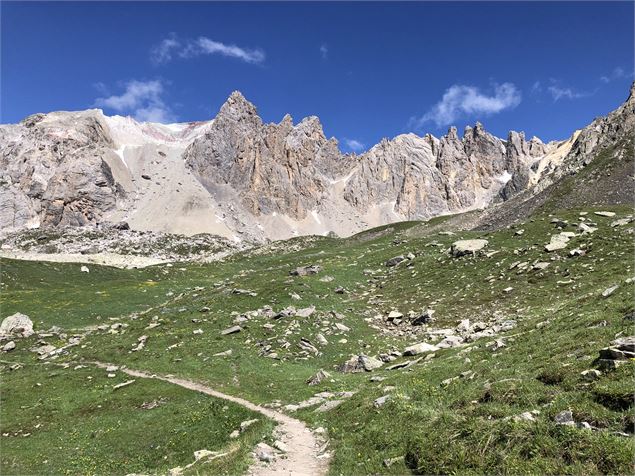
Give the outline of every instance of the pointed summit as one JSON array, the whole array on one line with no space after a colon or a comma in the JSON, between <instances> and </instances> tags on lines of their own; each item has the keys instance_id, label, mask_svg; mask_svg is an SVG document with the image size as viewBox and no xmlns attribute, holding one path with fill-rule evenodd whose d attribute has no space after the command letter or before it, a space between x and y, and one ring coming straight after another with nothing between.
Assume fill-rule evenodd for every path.
<instances>
[{"instance_id":1,"label":"pointed summit","mask_svg":"<svg viewBox=\"0 0 635 476\"><path fill-rule=\"evenodd\" d=\"M237 121L249 117L257 116L257 110L255 106L245 98L240 91L233 91L221 108L217 117L221 117Z\"/></svg>"}]
</instances>

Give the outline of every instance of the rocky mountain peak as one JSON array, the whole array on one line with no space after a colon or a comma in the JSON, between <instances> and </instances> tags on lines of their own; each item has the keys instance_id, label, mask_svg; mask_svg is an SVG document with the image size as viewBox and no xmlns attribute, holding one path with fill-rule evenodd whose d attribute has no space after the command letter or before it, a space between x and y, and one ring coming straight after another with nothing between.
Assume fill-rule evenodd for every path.
<instances>
[{"instance_id":1,"label":"rocky mountain peak","mask_svg":"<svg viewBox=\"0 0 635 476\"><path fill-rule=\"evenodd\" d=\"M257 117L257 108L243 96L241 92L237 91L233 91L221 108L217 117L218 118L224 118L236 121L240 121L242 119Z\"/></svg>"}]
</instances>

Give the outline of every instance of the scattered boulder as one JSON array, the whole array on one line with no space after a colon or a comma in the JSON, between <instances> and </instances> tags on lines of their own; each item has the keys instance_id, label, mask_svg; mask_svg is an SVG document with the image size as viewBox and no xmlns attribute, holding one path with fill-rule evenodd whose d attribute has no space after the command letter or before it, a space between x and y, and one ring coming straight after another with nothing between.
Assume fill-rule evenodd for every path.
<instances>
[{"instance_id":1,"label":"scattered boulder","mask_svg":"<svg viewBox=\"0 0 635 476\"><path fill-rule=\"evenodd\" d=\"M18 312L5 318L0 325L0 337L28 337L34 334L33 323L27 315Z\"/></svg>"},{"instance_id":2,"label":"scattered boulder","mask_svg":"<svg viewBox=\"0 0 635 476\"><path fill-rule=\"evenodd\" d=\"M635 359L635 336L630 336L617 339L612 342L610 346L600 350L599 355L598 363L601 368L610 369L617 367L620 364L630 359Z\"/></svg>"},{"instance_id":3,"label":"scattered boulder","mask_svg":"<svg viewBox=\"0 0 635 476\"><path fill-rule=\"evenodd\" d=\"M436 346L426 343L418 343L405 348L403 352L403 356L415 356L424 353L428 353L436 351L440 349Z\"/></svg>"},{"instance_id":4,"label":"scattered boulder","mask_svg":"<svg viewBox=\"0 0 635 476\"><path fill-rule=\"evenodd\" d=\"M2 347L2 351L5 352L9 352L15 349L16 347L16 345L14 341L9 341Z\"/></svg>"},{"instance_id":5,"label":"scattered boulder","mask_svg":"<svg viewBox=\"0 0 635 476\"><path fill-rule=\"evenodd\" d=\"M134 383L136 380L133 379L113 386L113 390L117 390L124 387L128 386Z\"/></svg>"},{"instance_id":6,"label":"scattered boulder","mask_svg":"<svg viewBox=\"0 0 635 476\"><path fill-rule=\"evenodd\" d=\"M323 346L328 345L328 341L323 334L319 333L318 333L315 338L318 344L322 345Z\"/></svg>"},{"instance_id":7,"label":"scattered boulder","mask_svg":"<svg viewBox=\"0 0 635 476\"><path fill-rule=\"evenodd\" d=\"M599 379L601 375L601 371L594 369L589 369L591 370L586 370L582 372L580 374L583 379L590 382Z\"/></svg>"},{"instance_id":8,"label":"scattered boulder","mask_svg":"<svg viewBox=\"0 0 635 476\"><path fill-rule=\"evenodd\" d=\"M405 256L401 255L394 257L386 261L385 266L388 267L392 267L396 266L407 259Z\"/></svg>"},{"instance_id":9,"label":"scattered boulder","mask_svg":"<svg viewBox=\"0 0 635 476\"><path fill-rule=\"evenodd\" d=\"M321 369L314 375L308 379L307 379L306 383L310 386L318 385L320 383L324 380L329 378L332 376L326 371Z\"/></svg>"},{"instance_id":10,"label":"scattered boulder","mask_svg":"<svg viewBox=\"0 0 635 476\"><path fill-rule=\"evenodd\" d=\"M436 347L441 349L446 348L451 348L459 346L463 344L464 340L464 339L459 336L453 335L449 335L436 345Z\"/></svg>"},{"instance_id":11,"label":"scattered boulder","mask_svg":"<svg viewBox=\"0 0 635 476\"><path fill-rule=\"evenodd\" d=\"M573 426L575 425L575 421L574 421L572 413L570 410L566 410L559 413L553 418L557 425Z\"/></svg>"},{"instance_id":12,"label":"scattered boulder","mask_svg":"<svg viewBox=\"0 0 635 476\"><path fill-rule=\"evenodd\" d=\"M367 371L371 371L379 368L383 366L383 362L375 358L363 355L358 355L350 358L350 359L340 366L339 370L345 373L349 373Z\"/></svg>"},{"instance_id":13,"label":"scattered boulder","mask_svg":"<svg viewBox=\"0 0 635 476\"><path fill-rule=\"evenodd\" d=\"M318 273L321 271L321 267L318 265L307 265L309 266L298 267L290 272L289 274L293 276L302 276L313 275Z\"/></svg>"},{"instance_id":14,"label":"scattered boulder","mask_svg":"<svg viewBox=\"0 0 635 476\"><path fill-rule=\"evenodd\" d=\"M296 314L297 317L306 318L310 317L315 311L315 306L310 306L312 307L309 307L297 310L295 314Z\"/></svg>"},{"instance_id":15,"label":"scattered boulder","mask_svg":"<svg viewBox=\"0 0 635 476\"><path fill-rule=\"evenodd\" d=\"M562 233L556 235L552 235L550 242L545 247L545 251L550 252L566 248L567 244L570 240L569 235Z\"/></svg>"},{"instance_id":16,"label":"scattered boulder","mask_svg":"<svg viewBox=\"0 0 635 476\"><path fill-rule=\"evenodd\" d=\"M80 272L84 272L88 273L90 272L88 267L84 265L82 267L81 265Z\"/></svg>"},{"instance_id":17,"label":"scattered boulder","mask_svg":"<svg viewBox=\"0 0 635 476\"><path fill-rule=\"evenodd\" d=\"M595 215L605 217L613 217L615 216L615 212L603 211L594 212Z\"/></svg>"},{"instance_id":18,"label":"scattered boulder","mask_svg":"<svg viewBox=\"0 0 635 476\"><path fill-rule=\"evenodd\" d=\"M383 396L378 398L374 400L373 405L375 408L379 408L383 406L391 397L391 395L385 395Z\"/></svg>"},{"instance_id":19,"label":"scattered boulder","mask_svg":"<svg viewBox=\"0 0 635 476\"><path fill-rule=\"evenodd\" d=\"M514 422L515 421L524 421L535 422L536 420L536 416L540 414L540 411L536 410L532 410L534 411L527 411L513 417Z\"/></svg>"},{"instance_id":20,"label":"scattered boulder","mask_svg":"<svg viewBox=\"0 0 635 476\"><path fill-rule=\"evenodd\" d=\"M255 455L258 460L265 462L271 462L275 460L275 456L274 449L265 443L257 443L255 450Z\"/></svg>"},{"instance_id":21,"label":"scattered boulder","mask_svg":"<svg viewBox=\"0 0 635 476\"><path fill-rule=\"evenodd\" d=\"M632 222L634 218L630 217L629 218L625 218L616 220L611 223L610 226L613 227L617 227L626 225Z\"/></svg>"},{"instance_id":22,"label":"scattered boulder","mask_svg":"<svg viewBox=\"0 0 635 476\"><path fill-rule=\"evenodd\" d=\"M213 354L214 357L224 357L231 356L232 354L232 349L231 349Z\"/></svg>"},{"instance_id":23,"label":"scattered boulder","mask_svg":"<svg viewBox=\"0 0 635 476\"><path fill-rule=\"evenodd\" d=\"M474 255L488 245L488 240L482 239L475 239L471 240L461 240L454 242L451 246L451 256L458 257L466 255Z\"/></svg>"},{"instance_id":24,"label":"scattered boulder","mask_svg":"<svg viewBox=\"0 0 635 476\"><path fill-rule=\"evenodd\" d=\"M414 326L420 326L434 321L433 315L435 311L431 309L426 309L420 314L411 320L411 324Z\"/></svg>"},{"instance_id":25,"label":"scattered boulder","mask_svg":"<svg viewBox=\"0 0 635 476\"><path fill-rule=\"evenodd\" d=\"M279 440L275 440L273 444L274 447L280 451L284 453L285 453L289 450L288 449L287 445L283 442Z\"/></svg>"},{"instance_id":26,"label":"scattered boulder","mask_svg":"<svg viewBox=\"0 0 635 476\"><path fill-rule=\"evenodd\" d=\"M392 310L389 314L388 313L387 319L390 320L398 319L403 317L403 315L401 312Z\"/></svg>"},{"instance_id":27,"label":"scattered boulder","mask_svg":"<svg viewBox=\"0 0 635 476\"><path fill-rule=\"evenodd\" d=\"M222 332L221 330L221 335L224 335L222 336L233 334L242 331L242 327L238 326L232 326L232 327L225 329Z\"/></svg>"},{"instance_id":28,"label":"scattered boulder","mask_svg":"<svg viewBox=\"0 0 635 476\"><path fill-rule=\"evenodd\" d=\"M240 423L240 432L242 433L248 429L251 426L257 422L258 422L258 419L250 419L252 420L247 420Z\"/></svg>"},{"instance_id":29,"label":"scattered boulder","mask_svg":"<svg viewBox=\"0 0 635 476\"><path fill-rule=\"evenodd\" d=\"M602 293L602 297L606 298L613 294L617 289L618 289L619 285L615 285L605 289Z\"/></svg>"}]
</instances>

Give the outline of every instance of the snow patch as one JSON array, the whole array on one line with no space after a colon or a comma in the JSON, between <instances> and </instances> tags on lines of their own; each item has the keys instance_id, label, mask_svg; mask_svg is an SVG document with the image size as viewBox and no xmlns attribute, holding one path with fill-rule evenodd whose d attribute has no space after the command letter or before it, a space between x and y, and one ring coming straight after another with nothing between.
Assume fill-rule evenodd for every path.
<instances>
[{"instance_id":1,"label":"snow patch","mask_svg":"<svg viewBox=\"0 0 635 476\"><path fill-rule=\"evenodd\" d=\"M512 178L512 174L510 174L506 169L500 176L496 177L496 180L503 184L503 185L510 181Z\"/></svg>"},{"instance_id":2,"label":"snow patch","mask_svg":"<svg viewBox=\"0 0 635 476\"><path fill-rule=\"evenodd\" d=\"M114 151L120 158L122 162L127 169L129 169L129 167L125 159L124 154L126 147L127 146L123 145L122 146L115 150Z\"/></svg>"},{"instance_id":3,"label":"snow patch","mask_svg":"<svg viewBox=\"0 0 635 476\"><path fill-rule=\"evenodd\" d=\"M321 225L321 220L320 222L319 216L317 210L313 210L312 212L311 210L311 214L317 223Z\"/></svg>"}]
</instances>

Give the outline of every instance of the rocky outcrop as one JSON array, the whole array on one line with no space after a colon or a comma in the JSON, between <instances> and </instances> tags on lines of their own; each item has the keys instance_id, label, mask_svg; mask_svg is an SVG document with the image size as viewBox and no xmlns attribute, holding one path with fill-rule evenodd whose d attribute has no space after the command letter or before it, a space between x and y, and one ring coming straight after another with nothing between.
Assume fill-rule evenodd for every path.
<instances>
[{"instance_id":1,"label":"rocky outcrop","mask_svg":"<svg viewBox=\"0 0 635 476\"><path fill-rule=\"evenodd\" d=\"M318 117L309 117L294 126L290 116L286 115L279 124L263 124L254 107L238 92L234 92L223 106L208 133L193 142L184 153L186 164L210 192L214 193L222 186L228 186L238 193L245 208L255 215L279 213L298 219L304 218L324 197L329 185L329 176L341 160L336 139L326 139Z\"/></svg>"},{"instance_id":2,"label":"rocky outcrop","mask_svg":"<svg viewBox=\"0 0 635 476\"><path fill-rule=\"evenodd\" d=\"M0 168L1 172L0 191L3 200L0 209L0 219L3 228L12 229L24 227L69 225L80 226L98 222L103 214L116 206L118 189L103 155L113 144L100 112L92 110L75 113L64 113L38 114L28 117L20 124L0 128Z\"/></svg>"}]
</instances>

